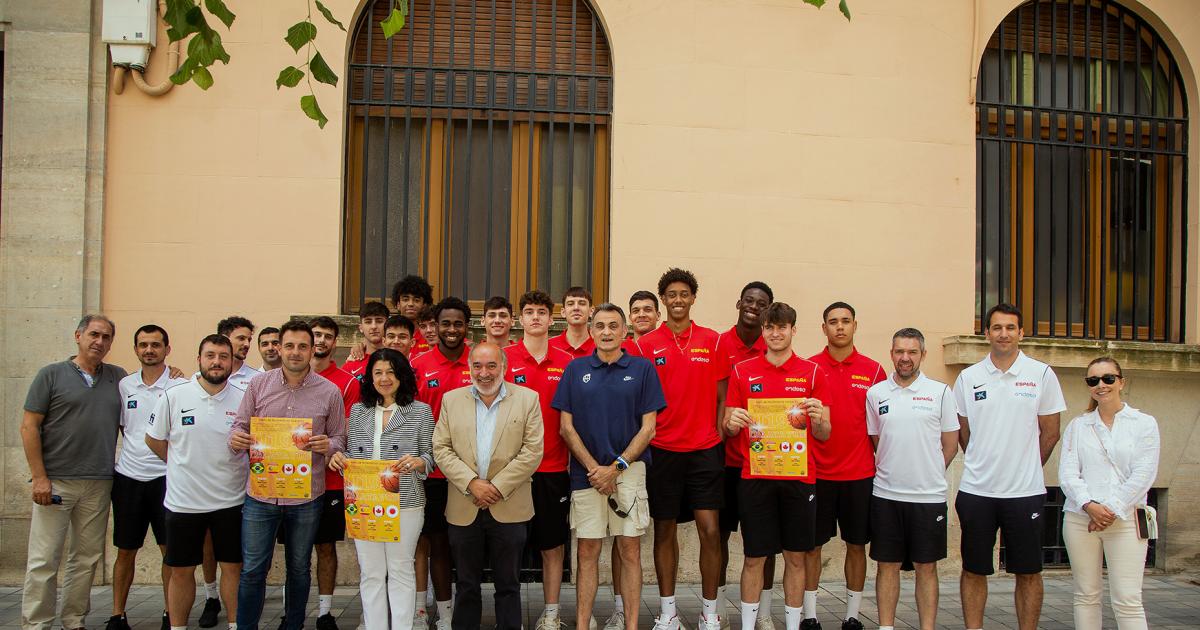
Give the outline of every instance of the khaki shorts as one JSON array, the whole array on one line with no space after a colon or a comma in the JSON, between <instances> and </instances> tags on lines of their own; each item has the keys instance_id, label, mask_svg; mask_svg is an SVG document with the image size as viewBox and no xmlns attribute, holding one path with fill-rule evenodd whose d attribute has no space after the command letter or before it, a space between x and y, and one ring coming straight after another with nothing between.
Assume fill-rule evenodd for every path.
<instances>
[{"instance_id":1,"label":"khaki shorts","mask_svg":"<svg viewBox=\"0 0 1200 630\"><path fill-rule=\"evenodd\" d=\"M612 495L620 510L629 512L625 518L618 516L608 503L609 497L592 488L573 491L571 495L570 522L577 538L588 539L601 539L612 536L638 537L644 534L650 523L648 496L646 488L646 465L642 462L634 462L618 479L617 491Z\"/></svg>"}]
</instances>

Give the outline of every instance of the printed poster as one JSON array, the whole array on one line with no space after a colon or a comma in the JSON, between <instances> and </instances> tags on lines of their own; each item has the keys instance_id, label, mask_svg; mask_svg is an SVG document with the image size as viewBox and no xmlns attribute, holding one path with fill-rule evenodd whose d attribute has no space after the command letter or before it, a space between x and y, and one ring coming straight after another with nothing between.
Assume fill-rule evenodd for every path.
<instances>
[{"instance_id":1,"label":"printed poster","mask_svg":"<svg viewBox=\"0 0 1200 630\"><path fill-rule=\"evenodd\" d=\"M774 399L749 399L747 411L753 420L748 429L749 447L747 455L752 476L785 477L803 477L808 475L808 417L803 407L804 398L778 398Z\"/></svg>"},{"instance_id":2,"label":"printed poster","mask_svg":"<svg viewBox=\"0 0 1200 630\"><path fill-rule=\"evenodd\" d=\"M300 450L307 445L312 436L312 418L269 418L251 417L250 431L257 441L249 452L250 478L250 495L262 499L311 499L311 451Z\"/></svg>"},{"instance_id":3,"label":"printed poster","mask_svg":"<svg viewBox=\"0 0 1200 630\"><path fill-rule=\"evenodd\" d=\"M346 532L349 537L359 540L375 542L398 542L400 538L400 519L399 488L400 474L391 470L393 460L348 459L343 473Z\"/></svg>"}]
</instances>

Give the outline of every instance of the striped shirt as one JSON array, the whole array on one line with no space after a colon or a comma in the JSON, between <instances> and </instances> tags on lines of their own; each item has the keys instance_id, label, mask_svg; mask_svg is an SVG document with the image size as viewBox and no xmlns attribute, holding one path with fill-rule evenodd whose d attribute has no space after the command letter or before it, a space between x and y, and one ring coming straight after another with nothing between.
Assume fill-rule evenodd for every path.
<instances>
[{"instance_id":1,"label":"striped shirt","mask_svg":"<svg viewBox=\"0 0 1200 630\"><path fill-rule=\"evenodd\" d=\"M346 421L341 392L332 382L309 370L301 384L293 389L287 384L282 368L277 368L251 380L239 407L232 430L250 433L251 417L312 418L312 436L325 435L329 438L328 455L345 450ZM265 501L280 505L298 505L319 499L325 491L326 455L313 452L311 466L312 474L310 499L269 499Z\"/></svg>"},{"instance_id":2,"label":"striped shirt","mask_svg":"<svg viewBox=\"0 0 1200 630\"><path fill-rule=\"evenodd\" d=\"M429 405L419 401L415 401L397 409L388 420L379 437L377 459L396 460L403 456L416 456L425 460L425 471L401 475L399 489L400 509L420 508L426 505L422 482L434 468L432 449L432 437L434 421ZM348 425L346 455L353 459L375 459L378 406L366 407L360 403L356 403L351 407Z\"/></svg>"}]
</instances>

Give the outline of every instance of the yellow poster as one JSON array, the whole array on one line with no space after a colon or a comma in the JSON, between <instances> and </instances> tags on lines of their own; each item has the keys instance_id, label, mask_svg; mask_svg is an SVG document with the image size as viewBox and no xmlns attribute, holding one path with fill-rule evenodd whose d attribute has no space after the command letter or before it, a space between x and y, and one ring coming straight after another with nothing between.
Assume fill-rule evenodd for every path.
<instances>
[{"instance_id":1,"label":"yellow poster","mask_svg":"<svg viewBox=\"0 0 1200 630\"><path fill-rule=\"evenodd\" d=\"M804 398L781 398L777 399L748 399L747 411L753 422L747 427L749 446L747 456L750 463L751 476L780 477L804 477L808 475L808 417L803 408Z\"/></svg>"},{"instance_id":2,"label":"yellow poster","mask_svg":"<svg viewBox=\"0 0 1200 630\"><path fill-rule=\"evenodd\" d=\"M395 460L377 460L349 459L344 470L344 496L346 532L353 539L375 542L398 542L400 538L400 523L399 486L400 474L390 469Z\"/></svg>"},{"instance_id":3,"label":"yellow poster","mask_svg":"<svg viewBox=\"0 0 1200 630\"><path fill-rule=\"evenodd\" d=\"M312 436L312 418L268 418L252 417L250 427L256 442L249 452L250 480L250 496L262 499L311 499L312 453L304 450Z\"/></svg>"}]
</instances>

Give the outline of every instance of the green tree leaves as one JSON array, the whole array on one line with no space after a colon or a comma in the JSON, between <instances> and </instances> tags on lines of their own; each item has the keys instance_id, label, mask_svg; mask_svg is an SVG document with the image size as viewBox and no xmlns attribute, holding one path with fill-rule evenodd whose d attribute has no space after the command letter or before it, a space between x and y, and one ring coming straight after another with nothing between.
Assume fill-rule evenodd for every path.
<instances>
[{"instance_id":1,"label":"green tree leaves","mask_svg":"<svg viewBox=\"0 0 1200 630\"><path fill-rule=\"evenodd\" d=\"M390 38L397 33L402 30L406 22L408 11L408 0L393 0L393 4L392 9L387 18L379 23L386 38Z\"/></svg>"},{"instance_id":2,"label":"green tree leaves","mask_svg":"<svg viewBox=\"0 0 1200 630\"><path fill-rule=\"evenodd\" d=\"M295 52L299 52L299 50L309 44L316 38L317 32L316 26L309 20L305 20L294 25L289 28L284 39Z\"/></svg>"},{"instance_id":3,"label":"green tree leaves","mask_svg":"<svg viewBox=\"0 0 1200 630\"><path fill-rule=\"evenodd\" d=\"M300 103L301 110L311 119L317 122L319 127L323 128L328 121L318 105L315 95L309 95L301 96Z\"/></svg>"},{"instance_id":4,"label":"green tree leaves","mask_svg":"<svg viewBox=\"0 0 1200 630\"><path fill-rule=\"evenodd\" d=\"M287 87L291 88L297 86L299 81L305 77L305 73L294 66L289 66L281 70L276 81L277 90L280 87Z\"/></svg>"},{"instance_id":5,"label":"green tree leaves","mask_svg":"<svg viewBox=\"0 0 1200 630\"><path fill-rule=\"evenodd\" d=\"M168 26L168 39L174 43L192 35L187 47L187 57L169 79L178 86L192 81L204 91L213 85L213 77L209 68L217 61L228 65L230 57L223 45L220 34L209 26L204 12L195 0L168 0L166 12L163 17ZM228 8L223 0L204 0L205 6L211 15L229 27L236 17Z\"/></svg>"},{"instance_id":6,"label":"green tree leaves","mask_svg":"<svg viewBox=\"0 0 1200 630\"><path fill-rule=\"evenodd\" d=\"M847 0L840 0L838 7L839 10L848 21L851 19L851 14L848 5ZM820 8L824 6L827 0L802 0L806 3L818 8Z\"/></svg>"}]
</instances>

